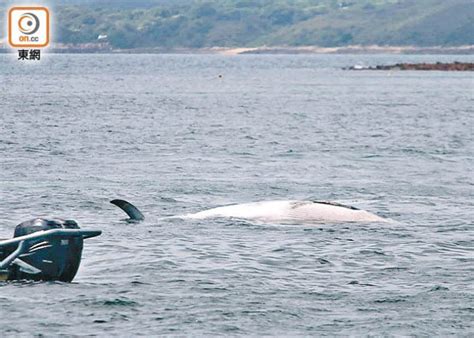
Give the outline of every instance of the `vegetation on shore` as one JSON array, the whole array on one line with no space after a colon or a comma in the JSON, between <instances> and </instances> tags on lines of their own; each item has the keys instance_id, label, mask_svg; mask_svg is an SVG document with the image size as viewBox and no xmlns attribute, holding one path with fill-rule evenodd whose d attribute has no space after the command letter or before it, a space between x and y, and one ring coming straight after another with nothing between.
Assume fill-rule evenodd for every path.
<instances>
[{"instance_id":1,"label":"vegetation on shore","mask_svg":"<svg viewBox=\"0 0 474 338\"><path fill-rule=\"evenodd\" d=\"M470 0L268 0L217 0L213 1L193 0L139 0L131 5L129 1L108 1L67 0L53 3L56 42L76 44L83 43L97 43L99 36L107 36L107 42L114 48L198 48L218 46L226 47L285 46L303 46L312 45L326 47L354 45L376 45L451 46L474 45L473 23L474 17L474 3Z\"/></svg>"}]
</instances>

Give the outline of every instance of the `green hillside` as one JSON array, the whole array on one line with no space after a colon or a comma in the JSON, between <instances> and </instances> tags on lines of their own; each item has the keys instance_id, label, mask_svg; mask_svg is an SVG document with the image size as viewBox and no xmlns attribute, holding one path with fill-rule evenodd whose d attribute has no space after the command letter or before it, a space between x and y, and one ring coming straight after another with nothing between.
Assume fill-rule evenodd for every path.
<instances>
[{"instance_id":1,"label":"green hillside","mask_svg":"<svg viewBox=\"0 0 474 338\"><path fill-rule=\"evenodd\" d=\"M326 47L352 45L391 45L442 46L474 45L474 2L470 0L332 0L252 0L180 1L176 2L152 0L143 0L140 7L130 8L130 2L122 1L114 5L110 2L79 4L57 5L55 9L56 41L67 43L79 43L96 42L99 34L107 35L110 44L116 48L166 47L209 47L216 46L229 47L284 46L316 45Z\"/></svg>"}]
</instances>

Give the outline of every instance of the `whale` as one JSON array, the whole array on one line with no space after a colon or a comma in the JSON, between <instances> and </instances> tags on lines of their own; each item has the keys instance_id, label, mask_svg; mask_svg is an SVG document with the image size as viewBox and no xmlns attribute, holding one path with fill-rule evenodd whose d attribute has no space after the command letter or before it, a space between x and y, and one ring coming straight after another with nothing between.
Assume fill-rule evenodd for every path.
<instances>
[{"instance_id":1,"label":"whale","mask_svg":"<svg viewBox=\"0 0 474 338\"><path fill-rule=\"evenodd\" d=\"M379 216L370 212L351 206L330 201L292 200L271 200L269 201L263 201L228 205L214 208L198 212L175 216L166 217L162 219L170 219L177 218L184 219L201 220L217 218L224 218L239 219L258 222L283 224L290 223L302 223L306 224L311 223L317 224L322 223L369 222L390 222L390 220ZM143 214L134 206L130 203L124 200L114 200L110 202L120 208L129 216L131 221L139 221L144 219Z\"/></svg>"}]
</instances>

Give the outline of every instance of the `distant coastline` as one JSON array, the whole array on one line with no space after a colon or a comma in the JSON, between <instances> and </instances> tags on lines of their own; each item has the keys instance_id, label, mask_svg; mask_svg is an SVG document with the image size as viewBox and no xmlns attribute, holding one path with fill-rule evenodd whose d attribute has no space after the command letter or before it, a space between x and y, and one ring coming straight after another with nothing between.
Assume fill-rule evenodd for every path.
<instances>
[{"instance_id":1,"label":"distant coastline","mask_svg":"<svg viewBox=\"0 0 474 338\"><path fill-rule=\"evenodd\" d=\"M474 55L474 45L451 47L444 47L438 46L428 47L406 46L353 46L331 47L307 46L296 47L290 46L234 47L217 47L195 48L150 48L118 49L112 48L107 44L98 44L91 43L78 45L66 44L57 44L48 50L49 53L84 54L92 53L105 54L206 54L229 55L256 54L344 54L421 54L444 55L448 54L467 55ZM0 53L7 53L12 51L4 47L0 49Z\"/></svg>"},{"instance_id":2,"label":"distant coastline","mask_svg":"<svg viewBox=\"0 0 474 338\"><path fill-rule=\"evenodd\" d=\"M348 70L381 70L385 71L398 70L405 71L403 70L420 71L474 71L474 63L464 62L457 62L445 63L438 62L434 63L400 63L389 65L366 66L358 65L342 68Z\"/></svg>"}]
</instances>

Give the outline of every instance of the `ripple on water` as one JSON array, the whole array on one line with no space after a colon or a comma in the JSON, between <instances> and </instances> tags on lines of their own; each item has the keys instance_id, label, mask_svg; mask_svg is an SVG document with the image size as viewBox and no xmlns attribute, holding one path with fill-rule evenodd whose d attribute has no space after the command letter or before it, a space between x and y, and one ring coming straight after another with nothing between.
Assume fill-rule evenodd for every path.
<instances>
[{"instance_id":1,"label":"ripple on water","mask_svg":"<svg viewBox=\"0 0 474 338\"><path fill-rule=\"evenodd\" d=\"M86 241L81 268L73 283L0 282L0 323L3 335L110 335L131 336L182 335L186 336L235 335L307 336L318 335L362 336L366 335L467 336L473 331L472 254L472 122L472 75L464 73L400 73L389 75L364 72L344 72L339 69L347 64L471 60L472 56L359 55L327 56L251 56L109 55L74 55L74 62L66 55L49 55L51 62L26 74L20 65L0 54L0 85L8 83L0 92L0 215L0 237L9 238L18 222L44 214L76 219L84 227L103 229L103 236ZM289 198L340 201L396 220L390 224L275 225L225 219L197 221L161 218L233 203ZM107 202L114 198L126 198L139 205L147 219L142 223L126 223L121 212ZM25 83L34 83L33 95L23 95ZM217 82L213 74L225 75Z\"/></svg>"}]
</instances>

